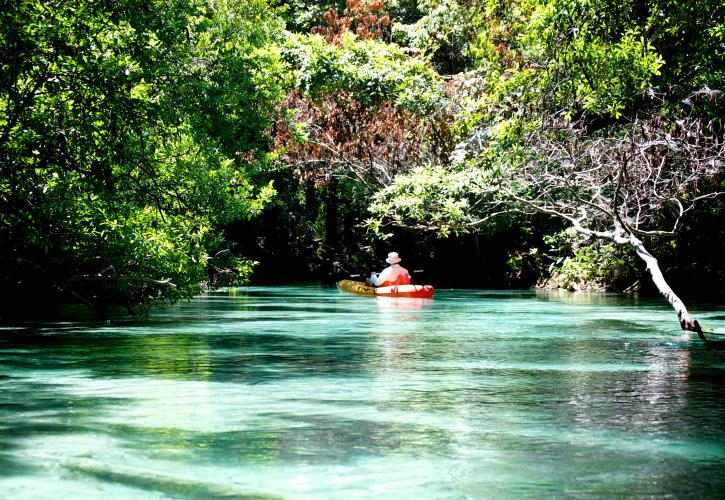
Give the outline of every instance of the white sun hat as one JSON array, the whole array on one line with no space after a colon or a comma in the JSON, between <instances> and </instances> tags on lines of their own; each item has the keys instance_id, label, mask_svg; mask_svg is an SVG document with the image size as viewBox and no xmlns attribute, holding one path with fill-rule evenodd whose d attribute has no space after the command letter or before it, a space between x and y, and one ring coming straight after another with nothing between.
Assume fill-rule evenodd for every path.
<instances>
[{"instance_id":1,"label":"white sun hat","mask_svg":"<svg viewBox=\"0 0 725 500\"><path fill-rule=\"evenodd\" d=\"M401 262L401 258L399 256L397 252L390 252L386 260L389 264L395 264Z\"/></svg>"}]
</instances>

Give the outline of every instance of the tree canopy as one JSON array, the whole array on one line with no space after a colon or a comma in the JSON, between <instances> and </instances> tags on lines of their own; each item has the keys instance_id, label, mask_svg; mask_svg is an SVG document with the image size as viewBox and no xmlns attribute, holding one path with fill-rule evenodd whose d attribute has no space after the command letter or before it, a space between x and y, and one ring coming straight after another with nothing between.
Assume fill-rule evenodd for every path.
<instances>
[{"instance_id":1,"label":"tree canopy","mask_svg":"<svg viewBox=\"0 0 725 500\"><path fill-rule=\"evenodd\" d=\"M157 300L187 297L200 290L200 283L211 279L232 283L247 276L251 264L237 258L216 266L224 275L207 276L210 254L225 249L218 233L219 223L256 214L271 194L271 187L250 185L246 171L265 156L267 113L278 92L258 68L269 62L261 50L278 35L281 26L263 2L145 2L122 1L110 3L84 2L77 3L12 2L2 8L0 37L3 83L0 97L0 164L2 183L0 189L3 281L42 289L49 284L99 309L120 303L131 308Z\"/></svg>"}]
</instances>

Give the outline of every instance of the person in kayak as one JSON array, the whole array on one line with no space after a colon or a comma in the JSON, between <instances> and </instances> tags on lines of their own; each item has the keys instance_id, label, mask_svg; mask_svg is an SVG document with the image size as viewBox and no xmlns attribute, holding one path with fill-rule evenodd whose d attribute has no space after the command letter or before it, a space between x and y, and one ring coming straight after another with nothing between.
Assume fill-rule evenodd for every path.
<instances>
[{"instance_id":1,"label":"person in kayak","mask_svg":"<svg viewBox=\"0 0 725 500\"><path fill-rule=\"evenodd\" d=\"M380 287L386 286L408 284L412 281L408 270L400 266L401 259L397 252L390 252L386 260L391 265L383 270L379 275L375 272L371 273L370 281L373 286Z\"/></svg>"}]
</instances>

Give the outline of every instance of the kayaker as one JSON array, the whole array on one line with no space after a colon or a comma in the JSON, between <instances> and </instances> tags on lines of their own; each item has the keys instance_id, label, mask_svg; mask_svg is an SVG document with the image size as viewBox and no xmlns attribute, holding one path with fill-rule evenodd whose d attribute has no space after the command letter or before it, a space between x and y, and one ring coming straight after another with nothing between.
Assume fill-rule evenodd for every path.
<instances>
[{"instance_id":1,"label":"kayaker","mask_svg":"<svg viewBox=\"0 0 725 500\"><path fill-rule=\"evenodd\" d=\"M375 272L371 273L370 281L372 285L378 287L396 285L408 284L412 281L408 270L400 266L401 259L397 252L390 252L386 260L391 265L383 270L379 275Z\"/></svg>"}]
</instances>

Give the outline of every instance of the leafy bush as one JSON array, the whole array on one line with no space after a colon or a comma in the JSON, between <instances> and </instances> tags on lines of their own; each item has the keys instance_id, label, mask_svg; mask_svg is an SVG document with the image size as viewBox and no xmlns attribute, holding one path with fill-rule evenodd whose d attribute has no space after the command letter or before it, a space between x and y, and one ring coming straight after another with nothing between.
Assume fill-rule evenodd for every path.
<instances>
[{"instance_id":1,"label":"leafy bush","mask_svg":"<svg viewBox=\"0 0 725 500\"><path fill-rule=\"evenodd\" d=\"M622 290L634 283L637 279L636 268L637 261L635 253L629 249L597 241L590 242L582 241L581 236L574 230L570 228L545 238L545 242L550 248L550 258L554 259L548 267L538 286L548 288L560 288L572 290Z\"/></svg>"}]
</instances>

